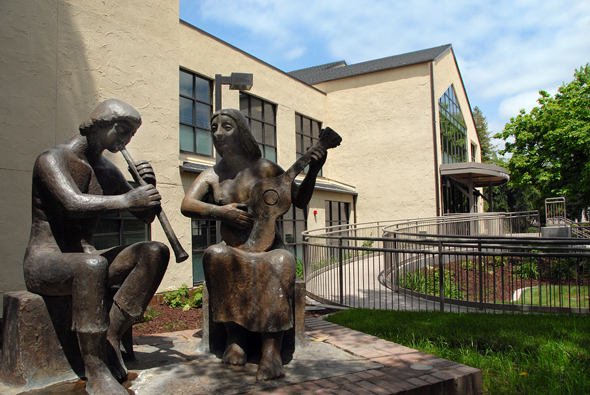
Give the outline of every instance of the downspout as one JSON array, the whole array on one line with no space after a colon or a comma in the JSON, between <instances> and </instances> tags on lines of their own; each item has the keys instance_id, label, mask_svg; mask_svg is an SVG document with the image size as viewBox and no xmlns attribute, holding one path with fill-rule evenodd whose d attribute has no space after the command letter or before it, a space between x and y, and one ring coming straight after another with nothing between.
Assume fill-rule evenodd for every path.
<instances>
[{"instance_id":1,"label":"downspout","mask_svg":"<svg viewBox=\"0 0 590 395\"><path fill-rule=\"evenodd\" d=\"M433 72L433 63L435 62L430 62L429 68L430 76L430 84L431 106L432 125L433 137L434 164L435 184L436 211L436 215L438 218L441 214L440 199L440 178L438 162L437 132L436 114L435 107L434 77Z\"/></svg>"}]
</instances>

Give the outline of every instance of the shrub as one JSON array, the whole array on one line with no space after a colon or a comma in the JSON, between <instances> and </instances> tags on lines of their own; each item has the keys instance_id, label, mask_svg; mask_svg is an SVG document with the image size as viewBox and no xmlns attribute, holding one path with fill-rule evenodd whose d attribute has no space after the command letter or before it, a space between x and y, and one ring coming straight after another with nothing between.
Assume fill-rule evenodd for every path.
<instances>
[{"instance_id":1,"label":"shrub","mask_svg":"<svg viewBox=\"0 0 590 395\"><path fill-rule=\"evenodd\" d=\"M187 286L184 282L181 287L175 291L171 291L167 292L164 296L164 302L165 304L174 308L181 308L185 311L193 308L197 308L202 307L202 285L194 289L192 297L190 295L190 291Z\"/></svg>"}]
</instances>

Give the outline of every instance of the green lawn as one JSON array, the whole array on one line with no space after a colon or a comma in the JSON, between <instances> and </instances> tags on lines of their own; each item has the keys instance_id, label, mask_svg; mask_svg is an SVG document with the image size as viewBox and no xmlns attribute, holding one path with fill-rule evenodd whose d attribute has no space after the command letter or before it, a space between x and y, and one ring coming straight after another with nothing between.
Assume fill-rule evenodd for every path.
<instances>
[{"instance_id":1,"label":"green lawn","mask_svg":"<svg viewBox=\"0 0 590 395\"><path fill-rule=\"evenodd\" d=\"M385 311L360 309L351 309L327 317L329 321L434 355L483 370L483 386L485 394L552 394L590 394L590 315L513 314L453 313L427 312Z\"/></svg>"},{"instance_id":2,"label":"green lawn","mask_svg":"<svg viewBox=\"0 0 590 395\"><path fill-rule=\"evenodd\" d=\"M575 286L570 287L566 286L550 285L544 285L525 289L516 303L518 304L522 303L526 305L537 305L559 307L570 307L575 308L580 307L585 308L589 307L590 294L586 286L579 287Z\"/></svg>"}]
</instances>

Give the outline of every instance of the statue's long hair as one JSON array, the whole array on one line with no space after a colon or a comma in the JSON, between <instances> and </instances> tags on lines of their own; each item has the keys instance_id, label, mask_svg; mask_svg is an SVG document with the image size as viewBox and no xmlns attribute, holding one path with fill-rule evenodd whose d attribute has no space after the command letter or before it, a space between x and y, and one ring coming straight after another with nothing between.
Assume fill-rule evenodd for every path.
<instances>
[{"instance_id":1,"label":"statue's long hair","mask_svg":"<svg viewBox=\"0 0 590 395\"><path fill-rule=\"evenodd\" d=\"M237 127L239 149L243 152L245 156L252 158L260 158L262 154L258 144L251 132L246 117L239 110L233 109L221 109L213 114L211 119L212 123L217 116L224 115L230 117L235 123ZM219 152L218 153L223 157L223 153Z\"/></svg>"}]
</instances>

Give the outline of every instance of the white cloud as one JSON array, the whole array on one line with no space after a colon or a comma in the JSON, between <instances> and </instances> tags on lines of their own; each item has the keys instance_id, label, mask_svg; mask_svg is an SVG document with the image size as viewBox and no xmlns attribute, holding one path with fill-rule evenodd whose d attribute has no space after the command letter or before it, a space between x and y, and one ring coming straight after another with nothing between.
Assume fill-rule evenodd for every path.
<instances>
[{"instance_id":1,"label":"white cloud","mask_svg":"<svg viewBox=\"0 0 590 395\"><path fill-rule=\"evenodd\" d=\"M191 7L199 28L201 23L217 28L222 33L227 30L239 29L240 37L236 37L242 49L284 70L291 70L345 59L349 64L450 43L453 45L472 105L479 105L498 132L520 108L530 109L535 103L538 90L549 90L572 80L574 69L590 61L590 0L501 0L494 2L474 2L470 0L415 0L410 2L382 0L297 0L181 0L181 10ZM238 45L227 37L220 37L233 44Z\"/></svg>"},{"instance_id":2,"label":"white cloud","mask_svg":"<svg viewBox=\"0 0 590 395\"><path fill-rule=\"evenodd\" d=\"M306 47L303 46L299 46L290 50L285 54L285 58L289 60L291 60L299 58L306 52Z\"/></svg>"}]
</instances>

